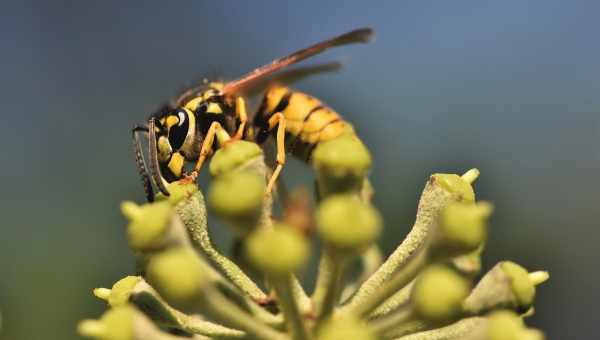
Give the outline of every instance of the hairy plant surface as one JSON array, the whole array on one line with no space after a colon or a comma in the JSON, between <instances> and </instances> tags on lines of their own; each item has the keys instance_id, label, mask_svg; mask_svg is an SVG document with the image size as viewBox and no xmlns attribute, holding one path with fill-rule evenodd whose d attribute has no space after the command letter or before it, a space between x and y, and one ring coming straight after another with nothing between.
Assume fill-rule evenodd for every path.
<instances>
[{"instance_id":1,"label":"hairy plant surface","mask_svg":"<svg viewBox=\"0 0 600 340\"><path fill-rule=\"evenodd\" d=\"M480 256L485 244L488 218L492 211L491 203L476 201L472 185L480 173L475 168L463 174L433 174L428 179L420 199L414 226L391 255L384 262L376 243L382 228L382 220L377 210L370 202L372 191L366 176L371 166L371 157L361 142L354 138L341 138L318 145L311 164L316 174L317 207L313 211L301 195L291 195L282 218L272 218L272 195L265 195L266 171L262 150L253 143L238 141L228 144L213 156L210 167L213 178L207 196L207 203L195 184L176 182L168 186L171 195L146 204L122 203L122 212L129 220L127 235L138 264L138 275L124 277L110 288L96 288L93 294L108 303L109 309L99 320L83 320L77 328L82 335L108 340L245 339L285 340L336 339L544 339L543 332L524 326L523 319L532 314L536 286L549 278L545 271L530 272L511 261L500 262L482 276ZM236 235L236 256L229 258L213 246L207 222L207 207L233 228ZM319 239L320 262L314 291L309 295L296 277L309 260L312 243Z\"/></svg>"}]
</instances>

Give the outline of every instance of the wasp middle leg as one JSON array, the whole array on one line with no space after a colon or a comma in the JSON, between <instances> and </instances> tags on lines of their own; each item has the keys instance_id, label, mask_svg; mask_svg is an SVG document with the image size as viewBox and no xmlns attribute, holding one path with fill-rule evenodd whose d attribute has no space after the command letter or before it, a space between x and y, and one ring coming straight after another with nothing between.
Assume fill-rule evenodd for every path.
<instances>
[{"instance_id":1,"label":"wasp middle leg","mask_svg":"<svg viewBox=\"0 0 600 340\"><path fill-rule=\"evenodd\" d=\"M236 115L238 119L239 117L240 123L236 133L233 138L235 140L239 140L243 137L248 118L247 114L246 105L244 98L240 96L236 98Z\"/></svg>"}]
</instances>

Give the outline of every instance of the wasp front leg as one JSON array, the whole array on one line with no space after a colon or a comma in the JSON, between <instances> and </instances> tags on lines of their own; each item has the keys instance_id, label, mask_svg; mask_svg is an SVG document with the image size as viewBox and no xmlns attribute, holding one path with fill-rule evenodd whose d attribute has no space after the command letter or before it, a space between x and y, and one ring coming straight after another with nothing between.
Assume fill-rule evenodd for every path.
<instances>
[{"instance_id":1,"label":"wasp front leg","mask_svg":"<svg viewBox=\"0 0 600 340\"><path fill-rule=\"evenodd\" d=\"M240 126L239 126L237 131L233 138L234 140L238 140L242 139L243 135L244 135L245 127L247 123L247 113L245 100L241 97L237 97L236 100L236 116L239 118L240 122Z\"/></svg>"},{"instance_id":2,"label":"wasp front leg","mask_svg":"<svg viewBox=\"0 0 600 340\"><path fill-rule=\"evenodd\" d=\"M270 118L268 122L269 126L269 130L274 129L277 125L276 145L277 143L277 159L276 157L277 166L272 175L267 186L266 191L267 194L271 193L273 187L284 165L286 160L285 143L285 135L286 121L284 115L281 113L276 113Z\"/></svg>"},{"instance_id":3,"label":"wasp front leg","mask_svg":"<svg viewBox=\"0 0 600 340\"><path fill-rule=\"evenodd\" d=\"M210 126L205 136L200 150L198 159L191 174L185 178L193 183L197 178L200 170L204 162L212 150L213 143L216 135L221 132L225 132L225 131L219 122L213 122Z\"/></svg>"}]
</instances>

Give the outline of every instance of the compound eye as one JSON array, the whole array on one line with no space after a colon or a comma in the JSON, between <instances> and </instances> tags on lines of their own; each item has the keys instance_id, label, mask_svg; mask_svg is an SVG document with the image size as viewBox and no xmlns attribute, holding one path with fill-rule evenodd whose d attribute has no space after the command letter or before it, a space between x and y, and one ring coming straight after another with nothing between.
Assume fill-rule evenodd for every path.
<instances>
[{"instance_id":1,"label":"compound eye","mask_svg":"<svg viewBox=\"0 0 600 340\"><path fill-rule=\"evenodd\" d=\"M181 110L175 113L178 119L178 123L174 125L169 129L168 138L172 148L176 150L180 149L184 142L188 133L189 125L189 120L187 119L187 115L185 111Z\"/></svg>"}]
</instances>

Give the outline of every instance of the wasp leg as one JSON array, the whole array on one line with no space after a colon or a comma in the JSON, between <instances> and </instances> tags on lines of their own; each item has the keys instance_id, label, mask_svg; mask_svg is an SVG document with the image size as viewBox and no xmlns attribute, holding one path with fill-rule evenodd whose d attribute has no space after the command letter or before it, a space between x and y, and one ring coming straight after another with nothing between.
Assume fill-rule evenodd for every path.
<instances>
[{"instance_id":1,"label":"wasp leg","mask_svg":"<svg viewBox=\"0 0 600 340\"><path fill-rule=\"evenodd\" d=\"M223 129L219 122L213 122L210 127L204 139L199 155L199 157L190 176L188 176L191 180L195 181L203 164L207 157L211 152L215 137L218 132Z\"/></svg>"},{"instance_id":2,"label":"wasp leg","mask_svg":"<svg viewBox=\"0 0 600 340\"><path fill-rule=\"evenodd\" d=\"M276 138L277 146L277 166L272 175L267 186L266 191L267 194L271 193L273 187L284 165L286 160L285 145L285 133L286 121L284 115L281 113L276 113L268 120L269 126L269 130L272 130L277 124L277 134Z\"/></svg>"},{"instance_id":3,"label":"wasp leg","mask_svg":"<svg viewBox=\"0 0 600 340\"><path fill-rule=\"evenodd\" d=\"M242 138L244 133L245 128L248 119L247 116L246 104L244 98L240 96L236 98L236 115L240 120L240 125L234 137L233 136L233 140L238 140Z\"/></svg>"}]
</instances>

